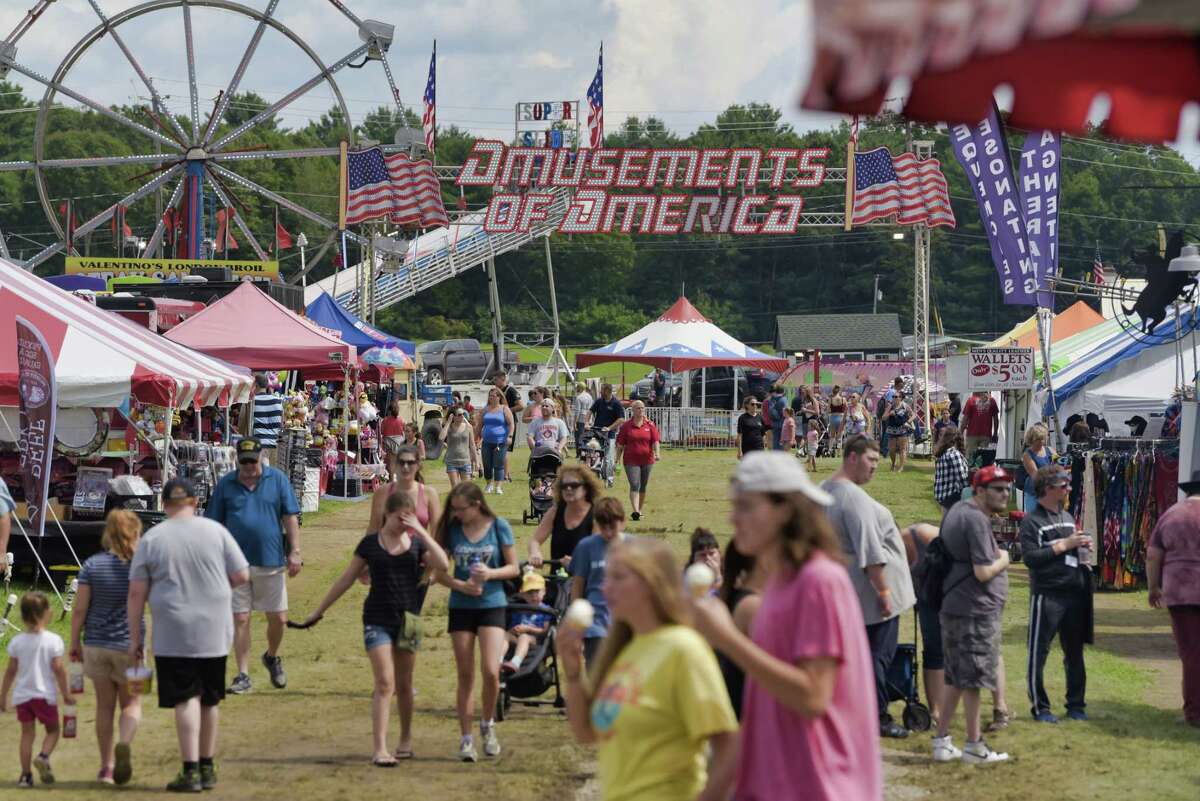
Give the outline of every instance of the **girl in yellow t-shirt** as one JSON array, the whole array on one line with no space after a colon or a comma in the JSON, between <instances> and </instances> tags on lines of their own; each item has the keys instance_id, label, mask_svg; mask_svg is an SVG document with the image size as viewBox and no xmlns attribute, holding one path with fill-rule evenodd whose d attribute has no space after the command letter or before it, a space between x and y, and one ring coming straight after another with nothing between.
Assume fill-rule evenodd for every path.
<instances>
[{"instance_id":1,"label":"girl in yellow t-shirt","mask_svg":"<svg viewBox=\"0 0 1200 801\"><path fill-rule=\"evenodd\" d=\"M556 641L567 686L567 713L572 730L579 743L597 743L603 801L684 801L720 799L718 788L728 787L735 769L737 725L713 651L692 627L675 561L667 544L650 540L615 541L608 549L604 591L613 621L587 681L583 677L583 634L563 625ZM705 743L711 744L712 763L705 762Z\"/></svg>"}]
</instances>

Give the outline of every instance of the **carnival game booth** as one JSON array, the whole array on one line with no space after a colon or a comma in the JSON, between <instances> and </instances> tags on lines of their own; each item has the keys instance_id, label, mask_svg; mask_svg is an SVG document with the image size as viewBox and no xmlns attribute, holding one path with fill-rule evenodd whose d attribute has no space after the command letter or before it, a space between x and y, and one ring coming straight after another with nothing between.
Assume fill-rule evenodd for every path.
<instances>
[{"instance_id":1,"label":"carnival game booth","mask_svg":"<svg viewBox=\"0 0 1200 801\"><path fill-rule=\"evenodd\" d=\"M19 434L19 394L15 319L21 317L43 335L53 360L56 393L55 453L50 473L48 513L42 537L28 529L21 506L10 544L19 565L34 566L38 554L46 564L71 563L97 550L104 512L115 504L132 505L147 524L157 520L152 486L167 473L187 467L172 446L176 410L242 403L253 396L253 380L249 372L166 340L147 329L61 289L0 258L0 318L9 322L0 327L0 458L4 479L17 500L24 497L16 442ZM203 465L211 477L221 466L210 461ZM126 498L136 486L147 497ZM108 479L115 479L122 488L118 491Z\"/></svg>"},{"instance_id":2,"label":"carnival game booth","mask_svg":"<svg viewBox=\"0 0 1200 801\"><path fill-rule=\"evenodd\" d=\"M256 371L333 370L342 387L331 422L337 436L329 438L329 444L341 444L332 455L310 453L315 439L309 427L312 400L301 391L288 395L276 459L278 467L287 473L305 510L313 511L320 492L321 472L331 460L337 472L328 488L331 494L354 497L361 493L360 467L363 455L358 440L350 442L350 422L355 419L357 405L351 397L352 378L357 358L356 348L342 339L338 332L318 325L290 311L250 282L244 282L240 287L166 333L166 338ZM380 473L378 467L371 468L372 476Z\"/></svg>"},{"instance_id":3,"label":"carnival game booth","mask_svg":"<svg viewBox=\"0 0 1200 801\"><path fill-rule=\"evenodd\" d=\"M737 382L733 383L733 409L705 409L707 389L707 369L714 367L756 368L782 372L789 366L786 359L773 357L745 345L716 326L684 297L680 297L673 306L651 323L611 344L575 356L576 367L609 362L632 362L659 368L668 373L683 373L683 401L679 407L651 407L646 410L658 427L664 444L688 447L726 448L735 446L736 419L740 415ZM698 394L694 389L691 371L700 371ZM699 393L700 406L691 405Z\"/></svg>"}]
</instances>

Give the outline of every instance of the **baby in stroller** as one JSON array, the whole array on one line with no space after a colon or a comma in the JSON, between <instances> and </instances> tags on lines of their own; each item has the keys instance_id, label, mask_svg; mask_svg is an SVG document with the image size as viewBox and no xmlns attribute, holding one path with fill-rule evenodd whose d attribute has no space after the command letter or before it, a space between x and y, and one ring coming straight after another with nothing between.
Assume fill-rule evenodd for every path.
<instances>
[{"instance_id":1,"label":"baby in stroller","mask_svg":"<svg viewBox=\"0 0 1200 801\"><path fill-rule=\"evenodd\" d=\"M524 661L532 646L548 634L554 617L553 610L544 606L546 591L546 582L543 575L528 569L523 577L519 592L514 600L533 607L544 607L546 612L528 610L514 611L509 620L510 627L506 635L507 642L513 646L512 654L501 666L502 673L516 673Z\"/></svg>"}]
</instances>

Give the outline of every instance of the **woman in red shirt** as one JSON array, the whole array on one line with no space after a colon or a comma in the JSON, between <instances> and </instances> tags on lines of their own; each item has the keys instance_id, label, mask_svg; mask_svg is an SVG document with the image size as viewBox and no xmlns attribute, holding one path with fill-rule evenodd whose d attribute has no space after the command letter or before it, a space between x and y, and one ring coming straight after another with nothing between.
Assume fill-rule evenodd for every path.
<instances>
[{"instance_id":1,"label":"woman in red shirt","mask_svg":"<svg viewBox=\"0 0 1200 801\"><path fill-rule=\"evenodd\" d=\"M618 431L616 457L624 466L630 487L631 520L639 520L646 496L646 489L652 467L660 458L660 436L656 426L645 414L645 404L641 401L635 401L630 405L632 417L622 424Z\"/></svg>"}]
</instances>

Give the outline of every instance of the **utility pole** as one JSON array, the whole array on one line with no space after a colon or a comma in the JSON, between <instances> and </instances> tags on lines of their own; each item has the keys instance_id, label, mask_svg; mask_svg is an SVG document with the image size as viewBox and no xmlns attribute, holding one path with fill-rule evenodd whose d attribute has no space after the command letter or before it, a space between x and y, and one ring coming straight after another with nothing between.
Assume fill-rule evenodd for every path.
<instances>
[{"instance_id":1,"label":"utility pole","mask_svg":"<svg viewBox=\"0 0 1200 801\"><path fill-rule=\"evenodd\" d=\"M913 333L913 380L915 385L919 382L924 401L921 413L927 436L931 429L931 419L929 399L929 282L930 260L930 232L926 223L918 223L913 227L914 239ZM932 158L933 142L928 140L912 141L910 122L907 133L908 150L914 154L919 161ZM914 385L914 401L918 389Z\"/></svg>"}]
</instances>

